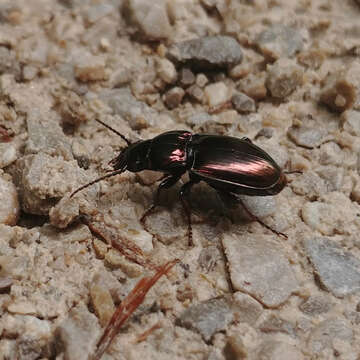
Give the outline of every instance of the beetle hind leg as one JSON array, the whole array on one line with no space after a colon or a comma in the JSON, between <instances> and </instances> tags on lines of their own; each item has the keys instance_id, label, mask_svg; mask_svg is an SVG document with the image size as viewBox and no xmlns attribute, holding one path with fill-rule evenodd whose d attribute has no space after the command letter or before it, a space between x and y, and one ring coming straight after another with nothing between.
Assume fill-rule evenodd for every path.
<instances>
[{"instance_id":1,"label":"beetle hind leg","mask_svg":"<svg viewBox=\"0 0 360 360\"><path fill-rule=\"evenodd\" d=\"M181 187L180 192L180 199L182 203L183 208L187 217L188 223L188 243L191 248L194 244L193 243L192 231L191 216L191 207L188 199L190 194L191 188L193 185L199 182L199 180L195 179L190 179L190 181L186 183Z\"/></svg>"},{"instance_id":2,"label":"beetle hind leg","mask_svg":"<svg viewBox=\"0 0 360 360\"><path fill-rule=\"evenodd\" d=\"M286 240L288 237L287 235L274 229L265 223L255 215L249 210L241 199L231 193L217 190L218 193L220 197L225 203L229 203L230 201L230 207L234 207L235 203L240 203L242 207L251 220L258 222L258 223L278 236L283 236Z\"/></svg>"},{"instance_id":3,"label":"beetle hind leg","mask_svg":"<svg viewBox=\"0 0 360 360\"><path fill-rule=\"evenodd\" d=\"M272 232L278 236L281 236L285 238L286 239L288 239L288 236L285 234L274 229L265 223L261 220L248 209L241 199L238 200L243 208L247 214L252 220L257 222L264 227Z\"/></svg>"}]
</instances>

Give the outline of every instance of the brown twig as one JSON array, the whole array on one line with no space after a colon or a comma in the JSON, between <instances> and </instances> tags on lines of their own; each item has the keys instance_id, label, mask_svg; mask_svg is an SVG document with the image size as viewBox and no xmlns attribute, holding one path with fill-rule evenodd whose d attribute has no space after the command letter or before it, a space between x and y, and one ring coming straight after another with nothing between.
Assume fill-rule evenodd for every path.
<instances>
[{"instance_id":1,"label":"brown twig","mask_svg":"<svg viewBox=\"0 0 360 360\"><path fill-rule=\"evenodd\" d=\"M99 360L109 346L121 327L125 322L144 300L145 296L152 287L159 279L163 275L169 272L170 270L179 260L175 259L160 267L152 277L145 277L140 280L133 289L122 302L113 315L97 345L97 349L93 358L93 360Z\"/></svg>"},{"instance_id":2,"label":"brown twig","mask_svg":"<svg viewBox=\"0 0 360 360\"><path fill-rule=\"evenodd\" d=\"M156 330L160 328L161 328L161 324L162 323L158 322L155 324L147 330L138 336L136 340L135 339L135 343L139 343L146 340L149 335Z\"/></svg>"},{"instance_id":3,"label":"brown twig","mask_svg":"<svg viewBox=\"0 0 360 360\"><path fill-rule=\"evenodd\" d=\"M89 220L89 219L83 216L82 221L89 227L90 231L102 239L116 249L130 261L140 265L148 269L153 270L157 270L160 268L154 264L148 259L146 257L140 248L134 243L120 236L117 232L113 231L109 227L105 226L102 222Z\"/></svg>"}]
</instances>

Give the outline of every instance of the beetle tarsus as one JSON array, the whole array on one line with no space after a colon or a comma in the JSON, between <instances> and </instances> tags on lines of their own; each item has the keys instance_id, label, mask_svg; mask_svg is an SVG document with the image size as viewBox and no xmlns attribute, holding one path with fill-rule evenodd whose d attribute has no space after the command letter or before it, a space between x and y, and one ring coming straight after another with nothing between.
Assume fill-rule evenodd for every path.
<instances>
[{"instance_id":1,"label":"beetle tarsus","mask_svg":"<svg viewBox=\"0 0 360 360\"><path fill-rule=\"evenodd\" d=\"M264 227L272 232L278 236L281 236L285 238L286 239L288 239L288 236L285 234L274 229L265 223L261 220L255 215L251 213L251 212L246 206L241 199L240 201L239 199L240 203L245 211L252 220L257 222Z\"/></svg>"}]
</instances>

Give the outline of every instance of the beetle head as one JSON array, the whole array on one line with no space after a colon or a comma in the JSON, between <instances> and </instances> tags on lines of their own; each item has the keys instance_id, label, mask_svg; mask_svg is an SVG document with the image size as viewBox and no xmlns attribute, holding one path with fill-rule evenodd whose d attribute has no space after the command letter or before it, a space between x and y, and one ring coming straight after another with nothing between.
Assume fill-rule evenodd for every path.
<instances>
[{"instance_id":1,"label":"beetle head","mask_svg":"<svg viewBox=\"0 0 360 360\"><path fill-rule=\"evenodd\" d=\"M118 170L122 169L123 171L127 170L131 172L138 172L149 168L148 158L149 148L151 143L150 139L145 141L139 141L130 145L123 149L117 157L111 160L109 164L113 167L114 170Z\"/></svg>"}]
</instances>

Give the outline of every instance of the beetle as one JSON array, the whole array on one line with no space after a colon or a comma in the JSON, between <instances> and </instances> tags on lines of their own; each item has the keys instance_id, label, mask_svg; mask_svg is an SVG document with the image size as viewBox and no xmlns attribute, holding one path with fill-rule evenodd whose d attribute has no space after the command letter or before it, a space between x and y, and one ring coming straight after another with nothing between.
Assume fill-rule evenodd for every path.
<instances>
[{"instance_id":1,"label":"beetle","mask_svg":"<svg viewBox=\"0 0 360 360\"><path fill-rule=\"evenodd\" d=\"M246 137L240 139L235 137L215 135L194 134L186 130L178 130L165 132L151 139L132 143L123 135L99 119L94 119L99 123L120 136L128 145L109 163L112 168L111 172L80 187L72 193L70 197L89 186L107 178L120 174L127 170L134 173L145 170L161 171L164 175L157 189L152 206L146 210L141 219L141 222L145 228L145 219L157 206L161 190L172 187L187 171L189 175L189 181L182 185L180 192L180 199L187 216L189 244L192 245L192 233L190 207L187 199L194 184L203 181L216 190L221 196L235 199L240 202L249 216L274 233L286 237L286 235L273 229L264 223L249 211L236 195L266 196L278 194L286 185L287 179L285 174L274 160L263 150L254 144Z\"/></svg>"}]
</instances>

